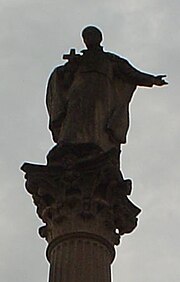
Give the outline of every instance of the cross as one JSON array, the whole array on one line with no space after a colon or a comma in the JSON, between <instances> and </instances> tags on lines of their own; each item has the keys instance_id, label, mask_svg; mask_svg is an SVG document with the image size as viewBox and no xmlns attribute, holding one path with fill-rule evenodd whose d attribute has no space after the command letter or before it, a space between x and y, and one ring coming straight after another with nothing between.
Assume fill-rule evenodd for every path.
<instances>
[{"instance_id":1,"label":"cross","mask_svg":"<svg viewBox=\"0 0 180 282\"><path fill-rule=\"evenodd\" d=\"M75 49L71 49L69 54L65 54L63 55L63 59L68 60L70 62L74 61L79 57L82 55L76 54Z\"/></svg>"}]
</instances>

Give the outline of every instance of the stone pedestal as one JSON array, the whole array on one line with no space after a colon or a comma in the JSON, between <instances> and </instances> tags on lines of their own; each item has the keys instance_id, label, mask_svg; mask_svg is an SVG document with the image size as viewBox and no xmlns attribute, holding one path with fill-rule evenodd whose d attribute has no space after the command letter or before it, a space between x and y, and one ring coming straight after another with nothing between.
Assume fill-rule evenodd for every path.
<instances>
[{"instance_id":1,"label":"stone pedestal","mask_svg":"<svg viewBox=\"0 0 180 282\"><path fill-rule=\"evenodd\" d=\"M49 282L111 282L111 276L110 267L115 255L114 246L119 244L121 235L125 233L129 233L137 226L137 216L140 210L127 198L131 191L131 180L124 180L118 169L115 156L116 152L112 151L105 153L97 147L91 146L68 146L61 148L56 147L49 154L47 158L47 165L37 165L25 163L21 168L25 173L27 191L32 195L39 216L45 224L39 231L40 235L47 240L48 244L47 253L47 257L50 264L50 275Z\"/></svg>"}]
</instances>

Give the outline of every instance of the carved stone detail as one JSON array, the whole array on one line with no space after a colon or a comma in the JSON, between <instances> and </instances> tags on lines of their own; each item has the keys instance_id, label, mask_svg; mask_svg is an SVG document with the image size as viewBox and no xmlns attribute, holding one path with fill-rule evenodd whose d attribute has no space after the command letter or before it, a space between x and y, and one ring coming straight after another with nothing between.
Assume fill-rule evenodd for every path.
<instances>
[{"instance_id":1,"label":"carved stone detail","mask_svg":"<svg viewBox=\"0 0 180 282\"><path fill-rule=\"evenodd\" d=\"M40 230L40 235L50 242L55 239L66 234L81 232L95 234L105 239L113 245L118 245L120 236L131 231L136 227L137 219L140 209L134 206L127 197L131 191L131 180L124 180L121 174L112 160L112 156L115 152L111 151L107 153L103 153L100 149L89 146L89 151L87 154L87 148L73 147L73 154L72 147L67 146L64 148L57 147L50 152L47 158L48 162L46 166L25 163L21 169L26 172L26 189L32 195L34 202L37 207L37 212L39 216L45 224Z\"/></svg>"}]
</instances>

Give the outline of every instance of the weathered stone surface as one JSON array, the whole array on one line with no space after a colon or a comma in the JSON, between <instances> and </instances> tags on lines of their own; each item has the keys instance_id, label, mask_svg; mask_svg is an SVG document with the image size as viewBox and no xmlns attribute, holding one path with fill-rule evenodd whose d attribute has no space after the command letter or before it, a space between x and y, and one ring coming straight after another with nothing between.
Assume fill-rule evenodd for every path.
<instances>
[{"instance_id":1,"label":"weathered stone surface","mask_svg":"<svg viewBox=\"0 0 180 282\"><path fill-rule=\"evenodd\" d=\"M40 234L45 237L49 242L60 235L76 232L89 232L104 237L113 244L118 244L119 235L130 232L136 227L137 219L140 209L130 202L127 196L131 193L131 180L124 180L113 161L115 152L113 150L105 153L98 147L90 146L87 154L87 143L85 147L76 146L76 150L72 145L62 148L56 147L54 151L49 154L48 159L48 163L46 166L29 164L24 164L22 170L26 172L26 187L28 192L33 196L34 202L37 207L37 212L39 216L47 225L40 229ZM56 155L58 156L59 162L57 162ZM85 155L83 160L82 155Z\"/></svg>"}]
</instances>

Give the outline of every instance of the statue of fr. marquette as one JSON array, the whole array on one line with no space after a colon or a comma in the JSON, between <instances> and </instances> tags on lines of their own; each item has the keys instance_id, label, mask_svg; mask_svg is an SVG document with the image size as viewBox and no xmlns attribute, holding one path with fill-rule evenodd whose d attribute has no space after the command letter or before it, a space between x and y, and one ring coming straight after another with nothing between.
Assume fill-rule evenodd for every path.
<instances>
[{"instance_id":1,"label":"statue of fr. marquette","mask_svg":"<svg viewBox=\"0 0 180 282\"><path fill-rule=\"evenodd\" d=\"M153 87L153 85L162 86L168 83L162 78L166 75L160 75L156 76L144 73L134 68L127 60L109 52L104 52L103 48L100 44L102 40L102 34L100 30L93 26L88 26L82 31L82 36L87 49L83 50L81 55L74 54L76 50L72 49L70 55L64 55L63 59L69 59L65 65L56 67L50 76L47 88L47 107L50 118L49 127L52 133L54 142L59 146L69 144L73 145L84 144L93 144L97 145L105 152L113 148L118 149L120 144L126 143L126 137L129 126L129 104L137 86Z\"/></svg>"}]
</instances>

